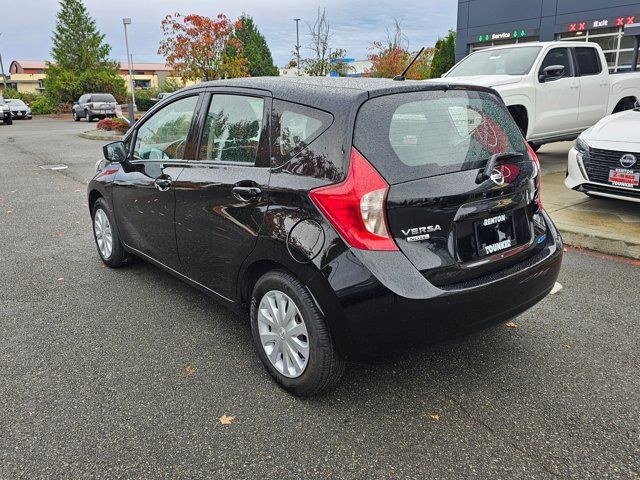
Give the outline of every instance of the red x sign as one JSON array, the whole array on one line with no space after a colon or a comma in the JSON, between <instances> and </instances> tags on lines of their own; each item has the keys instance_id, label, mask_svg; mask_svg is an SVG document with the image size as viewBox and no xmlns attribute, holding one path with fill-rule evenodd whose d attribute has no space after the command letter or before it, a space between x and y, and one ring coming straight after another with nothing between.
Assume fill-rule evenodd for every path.
<instances>
[{"instance_id":1,"label":"red x sign","mask_svg":"<svg viewBox=\"0 0 640 480\"><path fill-rule=\"evenodd\" d=\"M627 17L627 19L626 24L629 25L634 23L635 21L635 17L633 16L629 17Z\"/></svg>"},{"instance_id":2,"label":"red x sign","mask_svg":"<svg viewBox=\"0 0 640 480\"><path fill-rule=\"evenodd\" d=\"M579 23L578 28L580 30L585 30L586 28L586 23Z\"/></svg>"},{"instance_id":3,"label":"red x sign","mask_svg":"<svg viewBox=\"0 0 640 480\"><path fill-rule=\"evenodd\" d=\"M576 31L576 24L574 23L572 24L570 24L569 29L570 32L572 32Z\"/></svg>"},{"instance_id":4,"label":"red x sign","mask_svg":"<svg viewBox=\"0 0 640 480\"><path fill-rule=\"evenodd\" d=\"M624 17L620 17L616 19L616 26L623 26L625 21L625 19Z\"/></svg>"}]
</instances>

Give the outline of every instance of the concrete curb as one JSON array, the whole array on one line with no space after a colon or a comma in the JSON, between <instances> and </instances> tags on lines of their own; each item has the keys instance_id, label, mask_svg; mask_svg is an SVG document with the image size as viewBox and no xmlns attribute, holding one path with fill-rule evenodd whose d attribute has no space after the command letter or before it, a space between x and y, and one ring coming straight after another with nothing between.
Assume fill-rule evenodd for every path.
<instances>
[{"instance_id":1,"label":"concrete curb","mask_svg":"<svg viewBox=\"0 0 640 480\"><path fill-rule=\"evenodd\" d=\"M110 141L119 141L123 139L123 135L116 135L108 133L103 134L101 133L96 133L96 130L90 130L92 131L81 132L77 134L79 137L92 140L101 140L109 142Z\"/></svg>"},{"instance_id":2,"label":"concrete curb","mask_svg":"<svg viewBox=\"0 0 640 480\"><path fill-rule=\"evenodd\" d=\"M583 229L573 226L566 226L556 223L556 225L562 236L564 243L572 246L591 250L606 254L617 256L621 256L640 260L640 239L620 238L605 237L600 235L597 235L587 229Z\"/></svg>"}]
</instances>

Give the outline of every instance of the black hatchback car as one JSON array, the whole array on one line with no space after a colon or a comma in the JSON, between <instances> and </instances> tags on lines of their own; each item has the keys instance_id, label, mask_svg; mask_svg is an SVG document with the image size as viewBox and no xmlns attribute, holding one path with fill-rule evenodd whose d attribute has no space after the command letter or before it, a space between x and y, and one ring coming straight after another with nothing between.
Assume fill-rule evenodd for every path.
<instances>
[{"instance_id":1,"label":"black hatchback car","mask_svg":"<svg viewBox=\"0 0 640 480\"><path fill-rule=\"evenodd\" d=\"M285 78L255 78L212 82L181 90L156 105L128 133L123 142L108 144L88 189L95 239L101 259L110 267L124 267L134 256L147 260L209 294L237 312L247 312L258 356L279 384L297 395L313 395L336 383L344 370L344 362L351 354L419 340L435 340L505 322L542 300L554 286L563 259L561 238L540 201L540 167L535 153L529 148L496 91L479 87L377 79Z\"/></svg>"}]
</instances>

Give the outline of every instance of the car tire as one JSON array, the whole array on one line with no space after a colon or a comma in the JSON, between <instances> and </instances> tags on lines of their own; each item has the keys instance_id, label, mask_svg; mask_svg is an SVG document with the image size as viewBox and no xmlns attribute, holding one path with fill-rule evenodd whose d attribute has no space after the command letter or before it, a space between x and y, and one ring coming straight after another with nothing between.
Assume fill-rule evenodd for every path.
<instances>
[{"instance_id":1,"label":"car tire","mask_svg":"<svg viewBox=\"0 0 640 480\"><path fill-rule=\"evenodd\" d=\"M95 203L92 210L92 230L98 253L104 264L112 268L119 268L128 265L131 261L131 257L125 250L120 240L119 233L114 220L112 212L104 198L99 198ZM107 226L110 235L111 249L103 248L104 242L108 242L107 231Z\"/></svg>"},{"instance_id":2,"label":"car tire","mask_svg":"<svg viewBox=\"0 0 640 480\"><path fill-rule=\"evenodd\" d=\"M13 119L12 117L8 117L4 119L4 123L7 125L12 125L13 123Z\"/></svg>"},{"instance_id":3,"label":"car tire","mask_svg":"<svg viewBox=\"0 0 640 480\"><path fill-rule=\"evenodd\" d=\"M73 112L73 119L75 122L79 122L80 120L80 118L75 110Z\"/></svg>"},{"instance_id":4,"label":"car tire","mask_svg":"<svg viewBox=\"0 0 640 480\"><path fill-rule=\"evenodd\" d=\"M253 289L250 308L250 319L252 335L258 355L267 370L279 385L296 396L312 396L327 390L336 385L344 373L345 363L338 353L325 320L308 291L299 280L289 273L281 270L273 270L263 275L256 283ZM270 298L279 298L285 302L279 303L275 313L281 312L284 307L287 316L290 308L295 308L297 312L291 316L288 325L293 326L289 330L296 329L294 335L300 331L300 325L304 326L304 334L300 334L296 337L283 333L287 326L277 319L273 322L266 322L264 312L270 313L267 307ZM305 359L295 348L294 341L301 345L307 345L307 355ZM299 368L299 362L305 362L301 373L292 373L294 361ZM286 362L283 354L276 353L287 348L289 353ZM274 344L263 343L275 335ZM282 371L290 365L289 376ZM269 359L269 355L278 359L274 362ZM271 346L271 354L266 352ZM277 345L284 345L280 349Z\"/></svg>"},{"instance_id":5,"label":"car tire","mask_svg":"<svg viewBox=\"0 0 640 480\"><path fill-rule=\"evenodd\" d=\"M91 122L93 121L93 117L90 115L88 111L85 111L85 117L87 121L87 122Z\"/></svg>"}]
</instances>

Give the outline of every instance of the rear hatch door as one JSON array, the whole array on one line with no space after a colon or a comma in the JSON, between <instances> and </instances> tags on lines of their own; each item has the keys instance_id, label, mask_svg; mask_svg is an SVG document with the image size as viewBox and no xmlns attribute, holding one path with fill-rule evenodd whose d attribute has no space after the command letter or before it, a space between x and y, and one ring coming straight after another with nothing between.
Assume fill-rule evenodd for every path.
<instances>
[{"instance_id":1,"label":"rear hatch door","mask_svg":"<svg viewBox=\"0 0 640 480\"><path fill-rule=\"evenodd\" d=\"M356 123L354 145L381 174L390 185L386 203L387 220L391 234L400 249L423 275L437 286L455 286L497 271L533 255L544 239L546 229L539 211L537 181L539 177L539 168L535 154L529 150L518 128L503 103L495 93L484 89L456 87L373 97L361 107ZM502 155L487 169L488 177L481 176L493 155Z\"/></svg>"}]
</instances>

